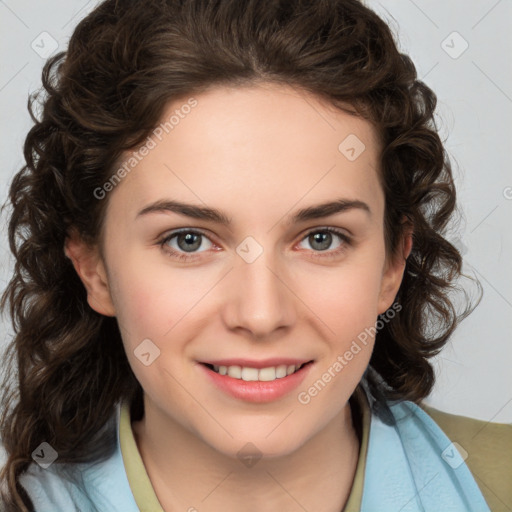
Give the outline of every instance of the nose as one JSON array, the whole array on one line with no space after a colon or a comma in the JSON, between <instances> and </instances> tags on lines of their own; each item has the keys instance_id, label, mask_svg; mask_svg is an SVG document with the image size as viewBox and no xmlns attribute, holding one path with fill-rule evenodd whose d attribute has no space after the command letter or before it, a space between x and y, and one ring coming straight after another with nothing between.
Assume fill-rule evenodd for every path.
<instances>
[{"instance_id":1,"label":"nose","mask_svg":"<svg viewBox=\"0 0 512 512\"><path fill-rule=\"evenodd\" d=\"M274 331L292 326L296 318L296 304L298 300L293 293L289 275L285 270L284 264L277 263L269 251L264 251L254 261L250 262L245 260L241 257L237 259L226 284L227 290L226 295L227 299L224 305L224 321L230 329L249 331L255 339L270 338Z\"/></svg>"}]
</instances>

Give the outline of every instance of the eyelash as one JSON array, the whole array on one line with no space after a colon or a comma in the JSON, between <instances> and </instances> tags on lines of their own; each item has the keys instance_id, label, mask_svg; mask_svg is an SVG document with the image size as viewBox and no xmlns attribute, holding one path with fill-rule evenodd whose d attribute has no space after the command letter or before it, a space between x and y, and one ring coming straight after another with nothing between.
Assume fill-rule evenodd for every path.
<instances>
[{"instance_id":1,"label":"eyelash","mask_svg":"<svg viewBox=\"0 0 512 512\"><path fill-rule=\"evenodd\" d=\"M344 243L337 249L333 251L313 251L312 257L317 258L333 258L342 254L348 247L352 245L352 241L350 237L343 232L335 228L329 227L323 227L309 230L300 241L301 242L311 235L317 233L331 233L337 235ZM170 256L182 261L190 261L197 258L192 253L182 253L170 248L167 243L178 235L183 233L200 235L209 239L205 233L200 230L185 228L180 230L174 231L163 238L158 243L162 249Z\"/></svg>"}]
</instances>

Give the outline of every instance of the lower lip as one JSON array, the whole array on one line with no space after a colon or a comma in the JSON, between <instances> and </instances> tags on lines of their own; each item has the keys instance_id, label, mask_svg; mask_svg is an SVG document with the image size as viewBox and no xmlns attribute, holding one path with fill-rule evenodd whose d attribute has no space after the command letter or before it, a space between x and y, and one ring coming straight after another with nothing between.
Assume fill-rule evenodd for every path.
<instances>
[{"instance_id":1,"label":"lower lip","mask_svg":"<svg viewBox=\"0 0 512 512\"><path fill-rule=\"evenodd\" d=\"M256 402L261 403L274 401L286 395L298 387L303 381L309 372L314 363L310 362L291 375L271 381L246 381L230 377L226 375L221 375L210 369L205 364L197 364L201 369L212 382L222 391L238 399L250 402Z\"/></svg>"}]
</instances>

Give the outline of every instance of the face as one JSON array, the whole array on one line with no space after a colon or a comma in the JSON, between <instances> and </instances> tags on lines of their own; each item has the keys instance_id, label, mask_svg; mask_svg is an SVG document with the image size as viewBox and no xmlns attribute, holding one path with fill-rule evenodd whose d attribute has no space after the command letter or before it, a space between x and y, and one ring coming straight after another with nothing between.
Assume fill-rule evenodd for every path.
<instances>
[{"instance_id":1,"label":"face","mask_svg":"<svg viewBox=\"0 0 512 512\"><path fill-rule=\"evenodd\" d=\"M105 290L97 282L86 283L92 308L117 317L130 364L145 393L145 404L222 453L233 455L249 440L266 454L277 455L293 452L343 412L369 361L374 341L367 331L392 304L402 277L403 266L386 262L383 227L384 195L377 178L379 146L375 129L366 121L330 107L317 98L291 87L268 84L241 88L215 88L196 96L193 108L181 108L188 100L172 103L161 117L167 121L175 110L186 112L167 134L152 137L151 149L105 198L108 202L103 235L103 257L96 267ZM246 366L245 378L272 378L279 366L310 362L294 374L261 383L237 379L237 368L226 369L233 377L222 376L203 363L220 366ZM188 216L176 207L177 202L217 212L226 222L213 216ZM344 202L345 207L325 209L310 216L318 205ZM366 344L359 341L366 331ZM271 369L258 372L258 365Z\"/></svg>"}]
</instances>

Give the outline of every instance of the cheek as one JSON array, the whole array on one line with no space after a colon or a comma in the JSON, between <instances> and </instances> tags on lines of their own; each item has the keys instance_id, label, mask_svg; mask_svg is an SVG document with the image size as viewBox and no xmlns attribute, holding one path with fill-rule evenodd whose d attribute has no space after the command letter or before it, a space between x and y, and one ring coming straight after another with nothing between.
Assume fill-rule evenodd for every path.
<instances>
[{"instance_id":1,"label":"cheek","mask_svg":"<svg viewBox=\"0 0 512 512\"><path fill-rule=\"evenodd\" d=\"M338 339L345 340L349 337L357 336L364 328L374 324L377 319L381 277L380 266L373 260L362 261L362 263L342 265L337 269L330 269L327 274L324 268L323 273L316 272L305 277L301 281L302 285L298 295L305 298L304 301L312 310L328 327L329 337L334 336Z\"/></svg>"},{"instance_id":2,"label":"cheek","mask_svg":"<svg viewBox=\"0 0 512 512\"><path fill-rule=\"evenodd\" d=\"M187 337L176 335L187 330L187 326L194 324L204 305L207 294L220 279L214 271L189 268L172 268L160 262L151 263L151 258L145 257L140 264L135 257L130 260L126 257L122 264L115 268L115 291L113 298L118 322L121 328L125 345L132 349L144 339L149 338L161 347L165 346L167 350L177 351L181 347L179 340ZM166 343L172 339L172 344Z\"/></svg>"},{"instance_id":3,"label":"cheek","mask_svg":"<svg viewBox=\"0 0 512 512\"><path fill-rule=\"evenodd\" d=\"M115 301L118 322L123 329L125 336L130 345L136 344L145 338L154 339L156 343L183 316L184 297L170 286L162 287L162 279L158 280L145 279L140 273L137 277L127 277L121 287Z\"/></svg>"},{"instance_id":4,"label":"cheek","mask_svg":"<svg viewBox=\"0 0 512 512\"><path fill-rule=\"evenodd\" d=\"M132 257L127 251L122 258L112 259L117 262L113 266L110 275L112 300L116 311L116 317L122 333L124 342L130 346L135 346L146 338L157 338L159 332L157 319L167 307L162 302L162 280L158 280L154 273L154 267L147 262L139 261ZM174 310L168 309L169 313Z\"/></svg>"},{"instance_id":5,"label":"cheek","mask_svg":"<svg viewBox=\"0 0 512 512\"><path fill-rule=\"evenodd\" d=\"M346 403L361 378L369 363L374 346L375 326L378 315L378 301L381 271L374 260L367 265L351 265L332 273L329 280L322 281L322 286L312 286L313 278L307 286L310 291L309 303L314 305L313 310L320 320L316 324L322 328L326 339L317 371L301 388L297 396L297 400L308 414L331 420Z\"/></svg>"}]
</instances>

